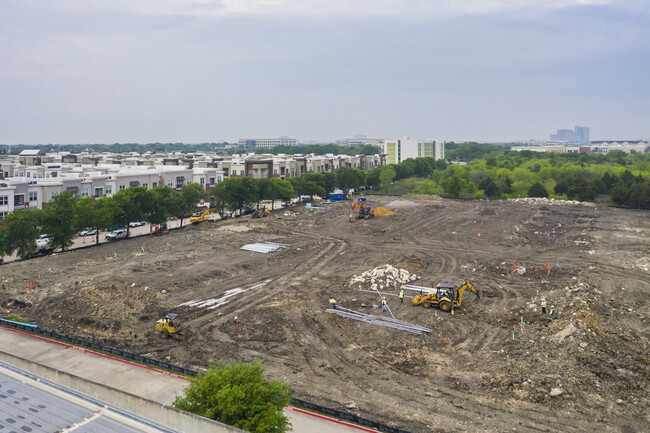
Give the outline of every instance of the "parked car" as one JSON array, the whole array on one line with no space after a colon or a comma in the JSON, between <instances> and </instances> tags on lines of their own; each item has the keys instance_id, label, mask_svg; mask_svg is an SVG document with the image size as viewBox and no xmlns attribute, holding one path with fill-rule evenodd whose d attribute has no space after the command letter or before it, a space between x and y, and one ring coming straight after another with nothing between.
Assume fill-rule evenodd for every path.
<instances>
[{"instance_id":1,"label":"parked car","mask_svg":"<svg viewBox=\"0 0 650 433\"><path fill-rule=\"evenodd\" d=\"M311 202L311 198L309 197L302 197L301 200L302 203L307 203Z\"/></svg>"},{"instance_id":2,"label":"parked car","mask_svg":"<svg viewBox=\"0 0 650 433\"><path fill-rule=\"evenodd\" d=\"M139 221L137 222L130 222L129 225L131 227L138 227L143 226L147 223L143 221Z\"/></svg>"},{"instance_id":3,"label":"parked car","mask_svg":"<svg viewBox=\"0 0 650 433\"><path fill-rule=\"evenodd\" d=\"M127 231L122 229L118 230L115 230L112 232L106 235L106 239L110 241L115 241L121 239L125 239L127 236Z\"/></svg>"},{"instance_id":4,"label":"parked car","mask_svg":"<svg viewBox=\"0 0 650 433\"><path fill-rule=\"evenodd\" d=\"M91 236L96 234L97 233L97 229L93 228L87 228L79 232L79 236Z\"/></svg>"},{"instance_id":5,"label":"parked car","mask_svg":"<svg viewBox=\"0 0 650 433\"><path fill-rule=\"evenodd\" d=\"M46 242L50 240L50 235L48 234L42 234L37 238L36 242Z\"/></svg>"}]
</instances>

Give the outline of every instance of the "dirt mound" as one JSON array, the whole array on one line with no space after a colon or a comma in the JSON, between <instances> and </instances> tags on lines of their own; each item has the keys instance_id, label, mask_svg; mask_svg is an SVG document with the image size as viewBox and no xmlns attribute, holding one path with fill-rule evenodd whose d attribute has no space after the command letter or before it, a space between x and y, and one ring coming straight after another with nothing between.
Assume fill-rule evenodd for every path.
<instances>
[{"instance_id":1,"label":"dirt mound","mask_svg":"<svg viewBox=\"0 0 650 433\"><path fill-rule=\"evenodd\" d=\"M390 216L395 215L395 211L392 211L386 208L382 207L376 207L374 208L373 208L375 217L376 216Z\"/></svg>"}]
</instances>

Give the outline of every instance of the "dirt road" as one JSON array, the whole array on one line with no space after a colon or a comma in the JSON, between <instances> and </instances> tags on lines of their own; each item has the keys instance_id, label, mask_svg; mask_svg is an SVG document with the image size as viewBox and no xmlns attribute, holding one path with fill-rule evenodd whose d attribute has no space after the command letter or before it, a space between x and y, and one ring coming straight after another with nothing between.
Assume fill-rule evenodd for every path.
<instances>
[{"instance_id":1,"label":"dirt road","mask_svg":"<svg viewBox=\"0 0 650 433\"><path fill-rule=\"evenodd\" d=\"M643 212L591 206L524 202L443 200L432 196L370 197L367 202L398 211L395 215L348 222L349 203L326 205L324 210L291 209L263 219L244 219L208 224L158 237L145 237L89 249L0 266L1 306L44 327L116 346L197 369L219 360L262 358L269 376L291 383L297 397L355 413L414 432L587 431L648 432L648 290L650 278L650 218ZM417 336L324 313L332 296L344 307L382 316L379 296L365 291L370 284L350 283L354 276L387 263L422 277L415 284L430 286L439 283L461 284L467 278L481 290L481 299L467 293L454 316L386 297L396 318L432 328L433 333ZM161 340L153 331L154 321L169 312L179 313L191 335L184 341ZM240 250L242 244L269 240L292 245L281 252L263 254ZM539 310L542 296L558 310L554 322ZM513 273L513 263L534 272ZM39 283L35 289L26 289L34 279Z\"/></svg>"}]
</instances>

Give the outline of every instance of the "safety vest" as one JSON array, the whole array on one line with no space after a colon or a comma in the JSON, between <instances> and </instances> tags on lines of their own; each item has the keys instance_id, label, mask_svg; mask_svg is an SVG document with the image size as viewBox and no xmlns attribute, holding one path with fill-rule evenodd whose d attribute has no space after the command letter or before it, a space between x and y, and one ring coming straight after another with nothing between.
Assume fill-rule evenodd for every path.
<instances>
[{"instance_id":1,"label":"safety vest","mask_svg":"<svg viewBox=\"0 0 650 433\"><path fill-rule=\"evenodd\" d=\"M546 307L546 300L542 300L541 302L541 306L544 307Z\"/></svg>"},{"instance_id":2,"label":"safety vest","mask_svg":"<svg viewBox=\"0 0 650 433\"><path fill-rule=\"evenodd\" d=\"M330 304L335 304L336 302L336 300L334 299L330 299Z\"/></svg>"},{"instance_id":3,"label":"safety vest","mask_svg":"<svg viewBox=\"0 0 650 433\"><path fill-rule=\"evenodd\" d=\"M402 290L399 295L399 298L403 298L404 297L404 293Z\"/></svg>"},{"instance_id":4,"label":"safety vest","mask_svg":"<svg viewBox=\"0 0 650 433\"><path fill-rule=\"evenodd\" d=\"M382 300L382 305L386 305L386 300L384 300L386 299Z\"/></svg>"}]
</instances>

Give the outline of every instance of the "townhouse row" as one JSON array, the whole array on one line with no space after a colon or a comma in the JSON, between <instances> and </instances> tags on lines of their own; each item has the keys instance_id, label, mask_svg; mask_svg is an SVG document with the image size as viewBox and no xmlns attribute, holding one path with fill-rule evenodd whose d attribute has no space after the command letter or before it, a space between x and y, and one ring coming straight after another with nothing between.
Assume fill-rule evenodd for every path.
<instances>
[{"instance_id":1,"label":"townhouse row","mask_svg":"<svg viewBox=\"0 0 650 433\"><path fill-rule=\"evenodd\" d=\"M17 156L0 160L0 219L16 208L42 208L58 194L64 191L73 191L80 196L97 198L114 195L117 191L134 186L153 188L164 184L177 190L190 183L202 184L207 190L228 177L279 178L285 179L310 173L334 172L343 167L367 170L386 164L385 155L356 156L338 155L265 155L253 154L226 156L203 154L158 154L154 153L102 154L84 153L80 154L58 153L45 153L27 150Z\"/></svg>"}]
</instances>

